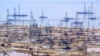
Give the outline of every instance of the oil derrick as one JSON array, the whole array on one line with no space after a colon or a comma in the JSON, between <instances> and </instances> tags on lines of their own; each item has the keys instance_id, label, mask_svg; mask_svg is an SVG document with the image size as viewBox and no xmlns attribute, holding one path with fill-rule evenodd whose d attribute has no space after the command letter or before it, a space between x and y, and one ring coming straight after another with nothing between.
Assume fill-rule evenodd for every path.
<instances>
[{"instance_id":1,"label":"oil derrick","mask_svg":"<svg viewBox=\"0 0 100 56\"><path fill-rule=\"evenodd\" d=\"M41 25L43 25L44 24L44 20L49 17L44 16L44 12L42 8L41 12L41 16L39 17L41 21Z\"/></svg>"},{"instance_id":2,"label":"oil derrick","mask_svg":"<svg viewBox=\"0 0 100 56\"><path fill-rule=\"evenodd\" d=\"M30 26L34 27L37 27L38 26L36 22L36 19L34 19L32 10L31 13L31 19L30 20L32 21L29 21L33 23L31 23L32 25Z\"/></svg>"},{"instance_id":3,"label":"oil derrick","mask_svg":"<svg viewBox=\"0 0 100 56\"><path fill-rule=\"evenodd\" d=\"M62 27L62 22L65 22L67 24L64 26L67 26L68 22L74 18L72 18L68 17L66 12L64 19L63 17L63 20L61 20L61 25Z\"/></svg>"},{"instance_id":4,"label":"oil derrick","mask_svg":"<svg viewBox=\"0 0 100 56\"><path fill-rule=\"evenodd\" d=\"M36 33L35 31L37 30L36 27L37 29L36 19L33 18L33 12L31 10L30 16L31 20L30 18L30 42L33 35L34 36Z\"/></svg>"},{"instance_id":5,"label":"oil derrick","mask_svg":"<svg viewBox=\"0 0 100 56\"><path fill-rule=\"evenodd\" d=\"M94 17L94 14L90 14L92 15L88 15L88 19L92 22L91 23L93 23L93 21L94 21L98 18ZM91 7L87 9L91 12L93 12L93 3L91 3ZM94 26L91 27L94 29ZM94 24L90 24L92 25Z\"/></svg>"},{"instance_id":6,"label":"oil derrick","mask_svg":"<svg viewBox=\"0 0 100 56\"><path fill-rule=\"evenodd\" d=\"M7 20L5 24L6 26L6 35L4 36L8 37L9 33L8 35L8 27L11 23L9 19L9 9L7 9Z\"/></svg>"},{"instance_id":7,"label":"oil derrick","mask_svg":"<svg viewBox=\"0 0 100 56\"><path fill-rule=\"evenodd\" d=\"M9 9L7 9L7 20L6 24L11 24L10 20L11 21L9 18Z\"/></svg>"},{"instance_id":8,"label":"oil derrick","mask_svg":"<svg viewBox=\"0 0 100 56\"><path fill-rule=\"evenodd\" d=\"M31 10L30 18L31 16L30 22L30 26L29 30L30 34L29 39L31 43L32 35L33 30L32 32L32 30L33 26L32 28L32 24L31 20L33 19L33 14Z\"/></svg>"},{"instance_id":9,"label":"oil derrick","mask_svg":"<svg viewBox=\"0 0 100 56\"><path fill-rule=\"evenodd\" d=\"M5 23L3 24L7 25L11 25L12 24L11 21L12 19L9 18L9 9L7 9L7 18Z\"/></svg>"}]
</instances>

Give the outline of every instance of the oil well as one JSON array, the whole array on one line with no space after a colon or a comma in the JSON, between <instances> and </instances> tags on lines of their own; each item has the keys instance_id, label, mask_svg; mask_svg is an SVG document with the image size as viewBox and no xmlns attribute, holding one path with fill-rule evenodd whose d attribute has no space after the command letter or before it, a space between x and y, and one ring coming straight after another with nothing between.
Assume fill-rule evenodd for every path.
<instances>
[{"instance_id":1,"label":"oil well","mask_svg":"<svg viewBox=\"0 0 100 56\"><path fill-rule=\"evenodd\" d=\"M88 27L90 26L90 21L95 21L97 18L92 15L96 14L93 12L93 5L91 2L91 6L87 8L85 2L84 4L84 10L81 12L76 12L76 17L68 17L67 13L65 13L65 17L60 20L59 22L60 26L51 26L47 24L47 25L44 23L47 19L48 17L44 15L44 11L42 8L41 12L41 16L39 18L41 22L41 25L38 25L38 20L34 18L33 11L31 11L29 15L24 13L21 13L20 5L19 3L18 12L15 11L18 9L14 8L14 13L11 14L10 11L10 9L7 9L7 19L4 21L0 21L4 23L0 23L0 56L99 56L100 54L100 29L95 29L94 26L92 28ZM86 23L86 19L88 20L87 25L88 28L84 28L84 25L82 24ZM83 21L79 21L80 17L80 15L82 15L84 19ZM68 23L71 23L71 27L67 27ZM23 18L27 18L25 17L30 17L30 19L26 20ZM49 20L49 22L53 21L49 19ZM73 22L69 22L69 21L73 20ZM65 26L61 26L64 24L65 24ZM56 20L55 21L56 23Z\"/></svg>"}]
</instances>

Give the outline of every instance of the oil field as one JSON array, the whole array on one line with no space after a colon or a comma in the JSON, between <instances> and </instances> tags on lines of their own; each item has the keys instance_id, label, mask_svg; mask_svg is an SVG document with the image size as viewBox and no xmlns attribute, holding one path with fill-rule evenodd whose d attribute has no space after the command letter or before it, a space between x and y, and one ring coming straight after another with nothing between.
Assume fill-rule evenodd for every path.
<instances>
[{"instance_id":1,"label":"oil field","mask_svg":"<svg viewBox=\"0 0 100 56\"><path fill-rule=\"evenodd\" d=\"M47 15L46 17L44 12L43 8L40 13L41 15L39 17L40 20L34 18L33 10L32 12L31 10L30 14L25 14L21 13L21 8L19 3L18 8L13 8L13 10L7 9L6 11L7 15L6 16L6 20L0 20L0 56L100 56L100 30L99 28L95 28L94 25L91 28L91 22L95 21L96 20L100 18L94 17L95 13L93 10L93 3L90 3L90 5L88 8L86 3L83 3L84 7L83 11L79 11L75 13L75 17L70 17L69 18L68 13L65 12L65 17L60 20L56 19L48 19ZM52 24L53 20L55 22L59 21L58 26L56 25L52 25L53 23ZM82 16L84 20L80 21L80 15ZM29 17L29 19L23 19L27 17ZM84 24L88 25L86 26L88 27L84 27ZM13 11L13 13L10 13L10 11ZM70 26L70 27L68 26L69 24ZM19 11L18 13L16 12ZM73 22L70 22L71 21Z\"/></svg>"}]
</instances>

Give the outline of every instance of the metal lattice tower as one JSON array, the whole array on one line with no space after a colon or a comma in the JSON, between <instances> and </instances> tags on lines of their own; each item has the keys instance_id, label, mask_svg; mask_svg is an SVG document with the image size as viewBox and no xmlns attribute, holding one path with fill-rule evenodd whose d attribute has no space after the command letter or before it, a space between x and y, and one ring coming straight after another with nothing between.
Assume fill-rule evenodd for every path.
<instances>
[{"instance_id":1,"label":"metal lattice tower","mask_svg":"<svg viewBox=\"0 0 100 56\"><path fill-rule=\"evenodd\" d=\"M65 22L67 27L68 22L74 18L72 18L68 17L67 14L68 13L65 13L65 17L64 17L62 21L61 19L61 25L62 27L62 22Z\"/></svg>"},{"instance_id":2,"label":"metal lattice tower","mask_svg":"<svg viewBox=\"0 0 100 56\"><path fill-rule=\"evenodd\" d=\"M90 14L92 15L88 15L88 19L91 20L91 24L95 19L96 21L96 17L94 17L94 14ZM91 3L91 7L87 9L92 12L93 12L93 3ZM91 27L94 28L94 27L95 26Z\"/></svg>"},{"instance_id":3,"label":"metal lattice tower","mask_svg":"<svg viewBox=\"0 0 100 56\"><path fill-rule=\"evenodd\" d=\"M45 19L49 17L44 16L44 12L42 8L41 12L41 16L39 17L41 20L41 24L43 25Z\"/></svg>"}]
</instances>

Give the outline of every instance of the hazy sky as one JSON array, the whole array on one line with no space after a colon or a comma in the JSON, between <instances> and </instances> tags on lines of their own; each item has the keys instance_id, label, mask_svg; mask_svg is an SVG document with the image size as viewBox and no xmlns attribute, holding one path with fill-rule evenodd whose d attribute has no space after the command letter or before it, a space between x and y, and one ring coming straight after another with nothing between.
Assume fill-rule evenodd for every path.
<instances>
[{"instance_id":1,"label":"hazy sky","mask_svg":"<svg viewBox=\"0 0 100 56\"><path fill-rule=\"evenodd\" d=\"M91 6L91 1L93 3L93 7L94 7L93 11L95 12L95 15L93 15L99 18L100 18L100 10L99 12L100 8L99 6L100 6L99 2L100 4L100 0L1 0L0 3L0 20L6 20L7 11L6 11L8 7L10 10L10 14L11 14L15 13L13 12L13 8L19 9L18 8L19 3L21 6L21 12L22 14L26 14L30 15L30 11L33 11L33 15L35 19L39 19L39 17L41 14L41 9L45 10L44 11L44 13L47 17L48 15L48 19L60 19L64 18L66 11L69 17L71 17L75 18L75 15L77 11L83 11L84 6L84 2L86 2L87 6L87 7ZM28 17L26 18L24 19L31 19ZM18 13L18 10L17 11Z\"/></svg>"}]
</instances>

